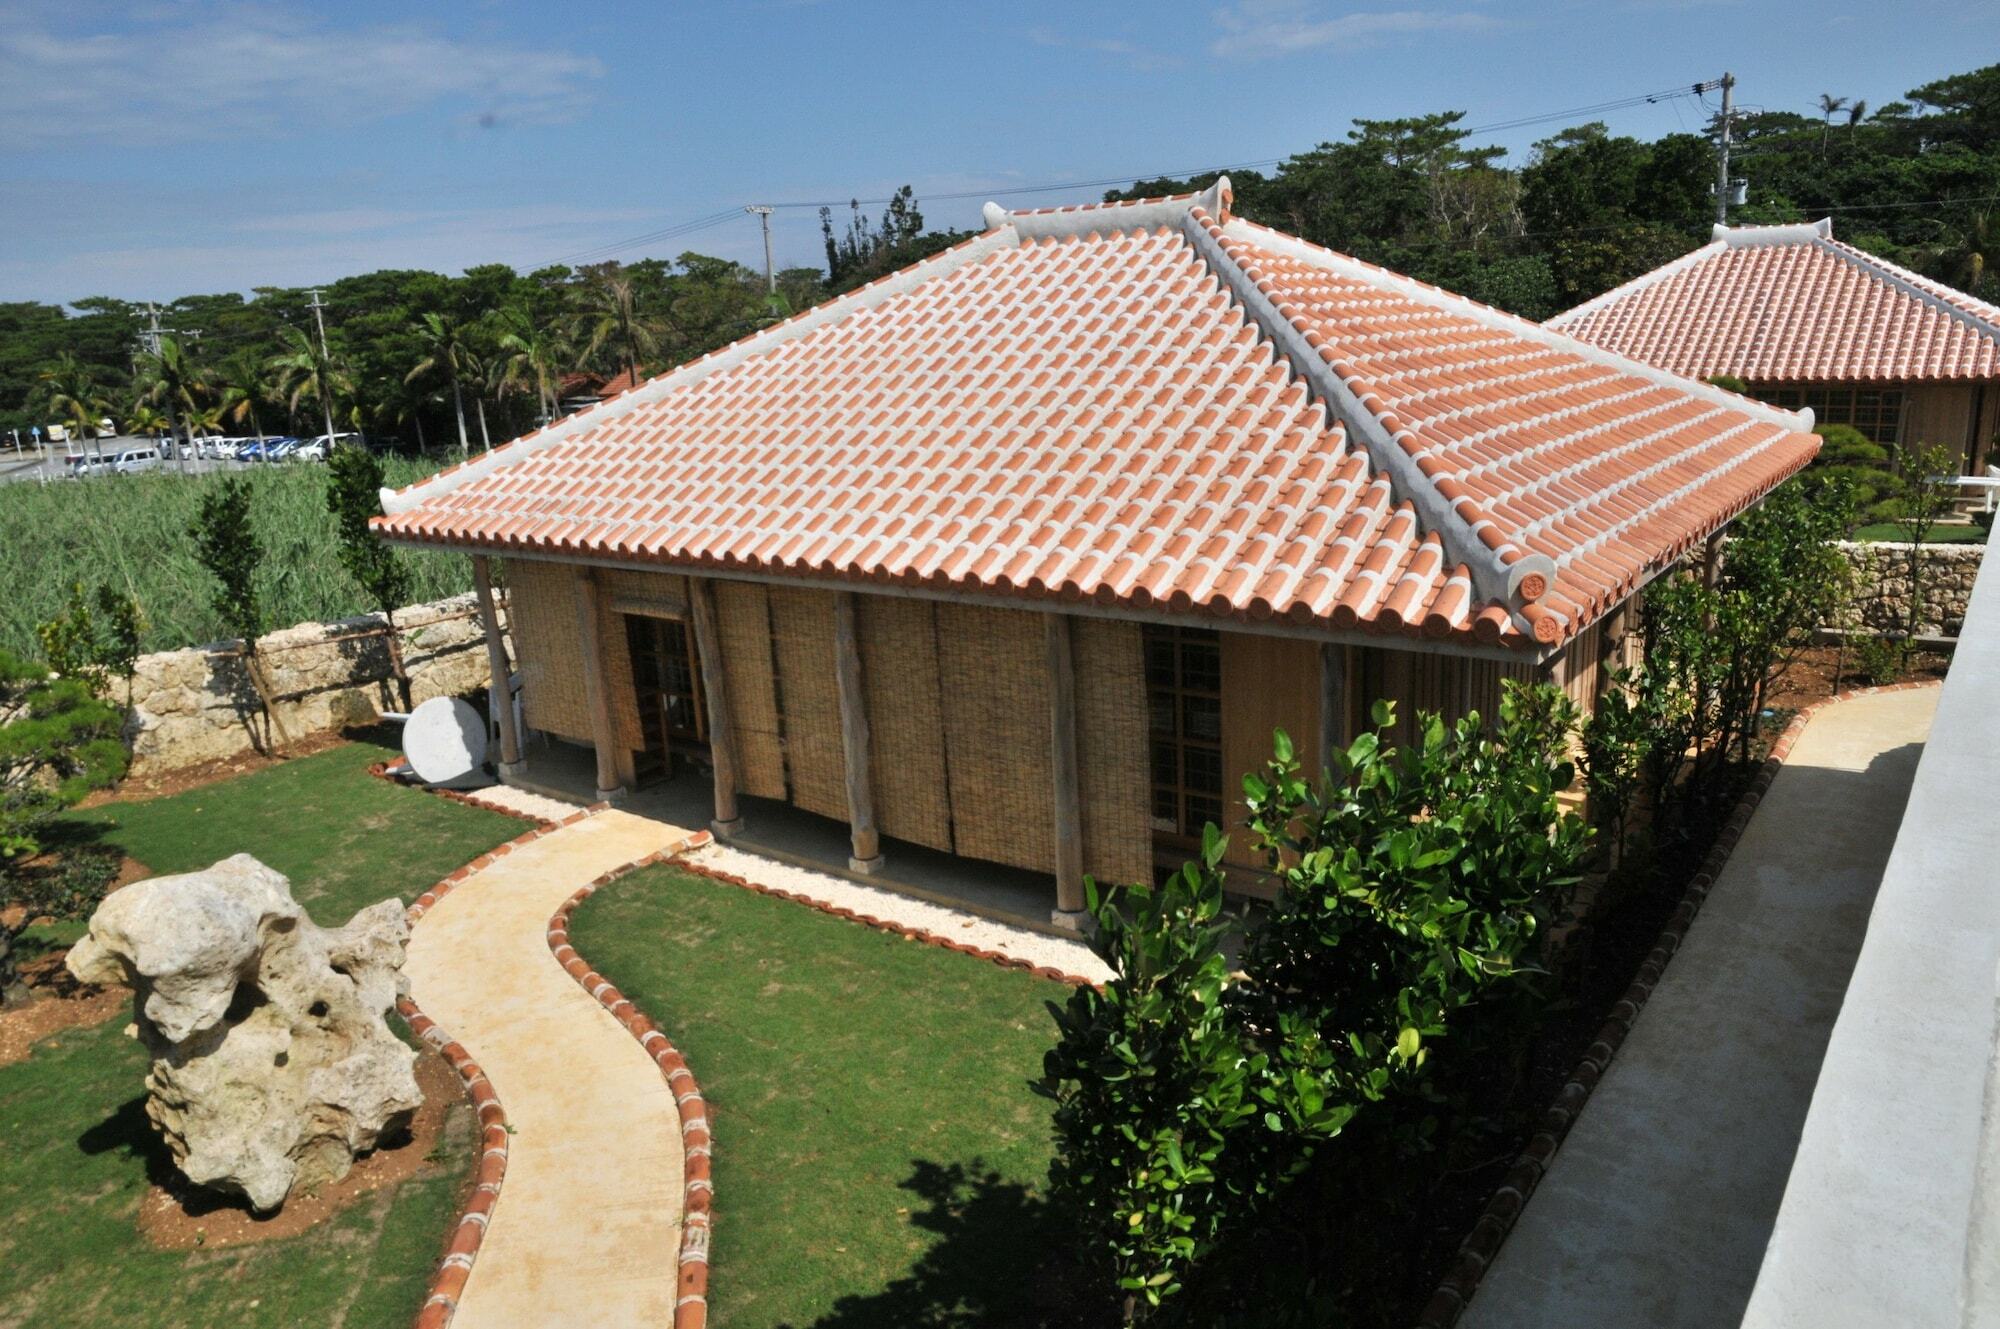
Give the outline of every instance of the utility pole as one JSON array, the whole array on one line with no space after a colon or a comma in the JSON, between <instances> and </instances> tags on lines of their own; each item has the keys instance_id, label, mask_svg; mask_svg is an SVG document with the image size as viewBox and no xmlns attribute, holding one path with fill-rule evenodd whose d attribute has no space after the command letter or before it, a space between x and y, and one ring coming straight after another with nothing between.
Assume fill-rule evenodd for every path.
<instances>
[{"instance_id":1,"label":"utility pole","mask_svg":"<svg viewBox=\"0 0 2000 1329\"><path fill-rule=\"evenodd\" d=\"M329 375L330 371L330 359L322 311L325 307L321 297L321 288L310 288L311 301L308 306L314 313L321 353L321 363L316 386L321 397L326 430L326 450L330 455L334 442L334 431L331 411Z\"/></svg>"},{"instance_id":2,"label":"utility pole","mask_svg":"<svg viewBox=\"0 0 2000 1329\"><path fill-rule=\"evenodd\" d=\"M1716 194L1716 224L1727 225L1731 195L1730 156L1734 78L1733 73L1725 72L1720 81L1722 95L1718 143Z\"/></svg>"},{"instance_id":3,"label":"utility pole","mask_svg":"<svg viewBox=\"0 0 2000 1329\"><path fill-rule=\"evenodd\" d=\"M157 306L150 300L147 305L149 325L141 330L140 337L144 350L157 361L160 356L163 336L170 334L196 342L201 335L199 331L191 331L161 326ZM169 435L174 441L174 449L179 469L185 474L189 468L188 452L192 447L193 434L190 426L186 440L180 440L176 405L170 392L166 397L166 407L169 423ZM98 451L101 457L101 446Z\"/></svg>"},{"instance_id":4,"label":"utility pole","mask_svg":"<svg viewBox=\"0 0 2000 1329\"><path fill-rule=\"evenodd\" d=\"M746 205L744 209L746 213L758 215L761 219L767 281L767 293L774 296L776 292L770 223L770 219L774 209L766 205Z\"/></svg>"}]
</instances>

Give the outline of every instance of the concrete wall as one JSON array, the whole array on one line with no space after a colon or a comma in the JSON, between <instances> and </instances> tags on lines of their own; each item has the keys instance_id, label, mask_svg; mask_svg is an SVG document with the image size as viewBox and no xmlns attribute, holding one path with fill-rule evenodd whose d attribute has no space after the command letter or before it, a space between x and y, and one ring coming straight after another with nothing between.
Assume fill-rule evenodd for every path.
<instances>
[{"instance_id":1,"label":"concrete wall","mask_svg":"<svg viewBox=\"0 0 2000 1329\"><path fill-rule=\"evenodd\" d=\"M2000 996L2000 891L1994 890L2000 839L1991 803L2000 770L2000 565L1988 565L1979 579L1848 988L1821 1067L1782 1201L1743 1324L1761 1329L1809 1325L1819 1329L1941 1329L2000 1323L2000 1086L1996 1084L1996 996Z\"/></svg>"},{"instance_id":2,"label":"concrete wall","mask_svg":"<svg viewBox=\"0 0 2000 1329\"><path fill-rule=\"evenodd\" d=\"M1854 576L1852 594L1845 617L1835 626L1878 632L1905 631L1909 609L1909 544L1840 542L1839 547L1848 560ZM1925 604L1918 628L1919 635L1957 636L1985 548L1977 545L1927 545L1922 548L1921 586Z\"/></svg>"},{"instance_id":3,"label":"concrete wall","mask_svg":"<svg viewBox=\"0 0 2000 1329\"><path fill-rule=\"evenodd\" d=\"M252 752L254 727L263 736L256 693L233 642L141 656L132 683L133 771L150 777ZM382 710L399 709L381 615L372 615L326 624L303 624L260 638L259 651L275 700L273 708L282 737L294 741L374 720ZM482 630L471 594L400 610L395 618L405 666L411 676L414 702L485 688L489 677Z\"/></svg>"}]
</instances>

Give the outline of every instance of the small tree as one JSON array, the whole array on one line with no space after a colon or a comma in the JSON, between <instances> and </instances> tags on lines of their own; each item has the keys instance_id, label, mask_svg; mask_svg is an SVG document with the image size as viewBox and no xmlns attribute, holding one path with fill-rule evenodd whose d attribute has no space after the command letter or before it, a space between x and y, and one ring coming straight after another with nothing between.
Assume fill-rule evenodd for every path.
<instances>
[{"instance_id":1,"label":"small tree","mask_svg":"<svg viewBox=\"0 0 2000 1329\"><path fill-rule=\"evenodd\" d=\"M1719 587L1716 632L1724 644L1722 681L1719 686L1723 750L1733 739L1740 759L1748 760L1770 686L1812 641L1815 629L1835 622L1848 590L1850 566L1834 544L1853 523L1854 505L1851 486L1839 479L1820 486L1811 497L1798 481L1789 482L1740 519L1729 542Z\"/></svg>"},{"instance_id":2,"label":"small tree","mask_svg":"<svg viewBox=\"0 0 2000 1329\"><path fill-rule=\"evenodd\" d=\"M409 597L409 574L396 552L372 533L368 520L383 513L380 498L384 475L378 458L363 448L340 448L328 456L327 505L335 520L341 565L383 613L387 624L387 649L404 711L410 708L412 695L393 616Z\"/></svg>"},{"instance_id":3,"label":"small tree","mask_svg":"<svg viewBox=\"0 0 2000 1329\"><path fill-rule=\"evenodd\" d=\"M129 756L119 738L123 713L95 696L86 681L79 678L52 678L47 668L0 650L0 888L0 905L17 909L0 908L0 1000L16 987L13 953L15 939L43 902L34 893L25 864L41 850L41 834L56 815L91 792L109 786L125 773Z\"/></svg>"},{"instance_id":4,"label":"small tree","mask_svg":"<svg viewBox=\"0 0 2000 1329\"><path fill-rule=\"evenodd\" d=\"M1950 483L1931 483L1932 477L1954 474L1956 459L1948 449L1938 444L1917 444L1903 453L1904 478L1908 487L1905 502L1905 521L1909 535L1908 558L1908 606L1905 652L1918 633L1925 610L1924 584L1925 580L1924 547L1938 522L1953 508L1958 490Z\"/></svg>"},{"instance_id":5,"label":"small tree","mask_svg":"<svg viewBox=\"0 0 2000 1329\"><path fill-rule=\"evenodd\" d=\"M242 660L266 721L266 747L275 747L276 721L257 651L257 642L264 629L263 611L255 586L255 573L264 555L251 518L251 490L240 476L226 476L219 485L203 494L196 519L189 529L196 546L196 558L214 579L210 602L217 615L241 642Z\"/></svg>"},{"instance_id":6,"label":"small tree","mask_svg":"<svg viewBox=\"0 0 2000 1329\"><path fill-rule=\"evenodd\" d=\"M140 650L142 619L136 600L115 590L109 583L100 583L95 592L95 614L86 600L81 583L76 583L58 617L37 626L37 635L45 659L57 674L86 681L95 695L104 696L112 679L123 679L127 686L127 705L130 701L130 684Z\"/></svg>"}]
</instances>

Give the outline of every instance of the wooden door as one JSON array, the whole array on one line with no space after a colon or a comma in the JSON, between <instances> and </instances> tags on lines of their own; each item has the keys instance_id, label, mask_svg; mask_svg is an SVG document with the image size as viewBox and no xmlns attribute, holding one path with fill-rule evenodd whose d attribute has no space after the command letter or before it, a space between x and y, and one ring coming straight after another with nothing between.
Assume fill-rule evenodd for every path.
<instances>
[{"instance_id":1,"label":"wooden door","mask_svg":"<svg viewBox=\"0 0 2000 1329\"><path fill-rule=\"evenodd\" d=\"M625 620L632 675L644 744L635 763L640 778L670 775L676 758L705 753L708 739L705 704L693 635L682 619L627 614Z\"/></svg>"}]
</instances>

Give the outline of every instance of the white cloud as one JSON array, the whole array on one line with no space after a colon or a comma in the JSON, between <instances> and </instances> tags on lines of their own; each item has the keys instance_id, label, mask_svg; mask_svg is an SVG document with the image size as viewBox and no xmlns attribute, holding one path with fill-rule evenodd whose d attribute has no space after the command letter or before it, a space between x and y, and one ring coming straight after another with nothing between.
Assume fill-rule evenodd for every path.
<instances>
[{"instance_id":1,"label":"white cloud","mask_svg":"<svg viewBox=\"0 0 2000 1329\"><path fill-rule=\"evenodd\" d=\"M1324 16L1306 0L1241 0L1218 8L1213 17L1223 33L1210 46L1218 56L1253 59L1287 55L1333 46L1352 49L1375 45L1393 37L1436 32L1480 32L1500 26L1499 21L1485 14L1424 10L1366 11Z\"/></svg>"},{"instance_id":2,"label":"white cloud","mask_svg":"<svg viewBox=\"0 0 2000 1329\"><path fill-rule=\"evenodd\" d=\"M1091 52L1112 57L1142 71L1151 71L1176 67L1182 64L1180 57L1144 46L1122 38L1075 37L1038 25L1028 32L1029 40L1038 46Z\"/></svg>"},{"instance_id":3,"label":"white cloud","mask_svg":"<svg viewBox=\"0 0 2000 1329\"><path fill-rule=\"evenodd\" d=\"M262 5L160 9L122 16L115 31L56 5L25 5L0 11L0 63L9 73L0 84L0 152L95 143L145 148L170 143L281 136L298 129L356 125L433 106L478 127L567 121L585 105L604 70L598 58L549 47L523 47L445 35L414 22L339 29L310 13Z\"/></svg>"}]
</instances>

